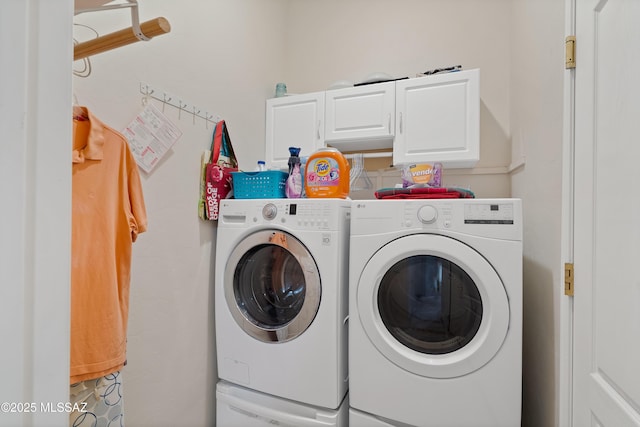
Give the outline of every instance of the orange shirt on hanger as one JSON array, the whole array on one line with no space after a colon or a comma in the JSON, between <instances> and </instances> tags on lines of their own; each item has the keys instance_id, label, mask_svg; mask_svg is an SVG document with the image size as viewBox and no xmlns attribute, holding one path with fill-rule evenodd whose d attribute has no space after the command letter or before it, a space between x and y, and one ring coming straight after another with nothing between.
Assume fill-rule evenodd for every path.
<instances>
[{"instance_id":1,"label":"orange shirt on hanger","mask_svg":"<svg viewBox=\"0 0 640 427\"><path fill-rule=\"evenodd\" d=\"M100 377L123 368L126 358L126 343L132 246L138 235L146 230L147 218L138 168L124 136L100 121L85 108L80 107L85 120L74 119L73 128L74 132L72 178L72 246L71 287L71 359L70 384Z\"/></svg>"}]
</instances>

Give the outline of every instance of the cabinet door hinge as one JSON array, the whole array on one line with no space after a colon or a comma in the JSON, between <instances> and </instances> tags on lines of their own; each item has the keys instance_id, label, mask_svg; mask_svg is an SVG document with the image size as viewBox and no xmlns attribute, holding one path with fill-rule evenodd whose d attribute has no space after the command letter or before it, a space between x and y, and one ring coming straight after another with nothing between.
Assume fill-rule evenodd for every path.
<instances>
[{"instance_id":1,"label":"cabinet door hinge","mask_svg":"<svg viewBox=\"0 0 640 427\"><path fill-rule=\"evenodd\" d=\"M564 281L565 285L564 291L565 295L570 296L574 296L574 267L573 263L565 263L564 271L565 277Z\"/></svg>"},{"instance_id":2,"label":"cabinet door hinge","mask_svg":"<svg viewBox=\"0 0 640 427\"><path fill-rule=\"evenodd\" d=\"M576 67L575 55L576 51L576 36L572 35L573 36L567 36L565 40L565 69L571 69Z\"/></svg>"}]
</instances>

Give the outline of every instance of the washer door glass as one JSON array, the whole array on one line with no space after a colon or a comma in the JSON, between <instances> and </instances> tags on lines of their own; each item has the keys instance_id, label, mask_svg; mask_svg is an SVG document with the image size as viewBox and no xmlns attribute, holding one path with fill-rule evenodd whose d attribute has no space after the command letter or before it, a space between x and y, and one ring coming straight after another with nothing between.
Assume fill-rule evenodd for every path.
<instances>
[{"instance_id":1,"label":"washer door glass","mask_svg":"<svg viewBox=\"0 0 640 427\"><path fill-rule=\"evenodd\" d=\"M416 234L403 237L390 242L378 250L365 265L358 280L356 292L357 316L368 338L381 354L401 368L417 375L434 378L451 378L466 375L482 367L496 355L508 333L510 312L507 292L499 276L488 260L471 247L453 238L432 234Z\"/></svg>"},{"instance_id":2,"label":"washer door glass","mask_svg":"<svg viewBox=\"0 0 640 427\"><path fill-rule=\"evenodd\" d=\"M246 237L232 250L225 272L225 297L230 310L238 325L253 337L265 342L281 342L291 340L306 330L313 321L319 307L321 288L320 278L317 266L312 256L303 244L293 236L285 232L269 230L262 230Z\"/></svg>"},{"instance_id":3,"label":"washer door glass","mask_svg":"<svg viewBox=\"0 0 640 427\"><path fill-rule=\"evenodd\" d=\"M461 267L447 259L431 255L416 255L401 260L392 266L382 278L378 291L378 305L382 321L394 338L411 349L426 354L443 354L455 351L463 347L471 341L478 331L482 318L483 308L480 293L473 280Z\"/></svg>"},{"instance_id":4,"label":"washer door glass","mask_svg":"<svg viewBox=\"0 0 640 427\"><path fill-rule=\"evenodd\" d=\"M236 268L233 285L236 303L245 313L247 318L253 319L257 325L266 328L280 327L290 322L299 314L304 302L306 291L306 284L303 271L295 257L286 249L280 246L269 244L264 244L250 249L240 260Z\"/></svg>"}]
</instances>

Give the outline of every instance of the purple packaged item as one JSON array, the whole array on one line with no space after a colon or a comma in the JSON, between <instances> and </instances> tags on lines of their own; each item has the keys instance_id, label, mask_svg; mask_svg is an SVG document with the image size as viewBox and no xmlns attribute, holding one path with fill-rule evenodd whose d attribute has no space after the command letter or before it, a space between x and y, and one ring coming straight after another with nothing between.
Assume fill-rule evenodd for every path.
<instances>
[{"instance_id":1,"label":"purple packaged item","mask_svg":"<svg viewBox=\"0 0 640 427\"><path fill-rule=\"evenodd\" d=\"M438 188L442 187L442 164L438 162L431 164L416 164L404 165L402 169L402 184L403 188L416 187L425 187Z\"/></svg>"}]
</instances>

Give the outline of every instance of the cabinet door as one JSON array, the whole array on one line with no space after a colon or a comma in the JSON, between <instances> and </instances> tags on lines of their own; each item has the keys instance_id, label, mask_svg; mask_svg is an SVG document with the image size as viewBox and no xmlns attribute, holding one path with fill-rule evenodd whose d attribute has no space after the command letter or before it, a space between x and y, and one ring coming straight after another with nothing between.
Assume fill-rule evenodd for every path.
<instances>
[{"instance_id":1,"label":"cabinet door","mask_svg":"<svg viewBox=\"0 0 640 427\"><path fill-rule=\"evenodd\" d=\"M396 135L393 147L393 164L442 162L445 166L455 168L473 167L479 159L479 114L480 108L479 85L479 69L470 70L397 81L396 86Z\"/></svg>"},{"instance_id":2,"label":"cabinet door","mask_svg":"<svg viewBox=\"0 0 640 427\"><path fill-rule=\"evenodd\" d=\"M325 139L327 143L339 149L360 150L383 148L391 148L393 136L395 129L395 82L388 82L349 88L326 91L325 102Z\"/></svg>"},{"instance_id":3,"label":"cabinet door","mask_svg":"<svg viewBox=\"0 0 640 427\"><path fill-rule=\"evenodd\" d=\"M288 169L289 147L293 146L301 148L300 156L309 156L319 148L324 147L324 91L301 95L296 95L270 99L266 103L266 141L265 160L268 167Z\"/></svg>"}]
</instances>

